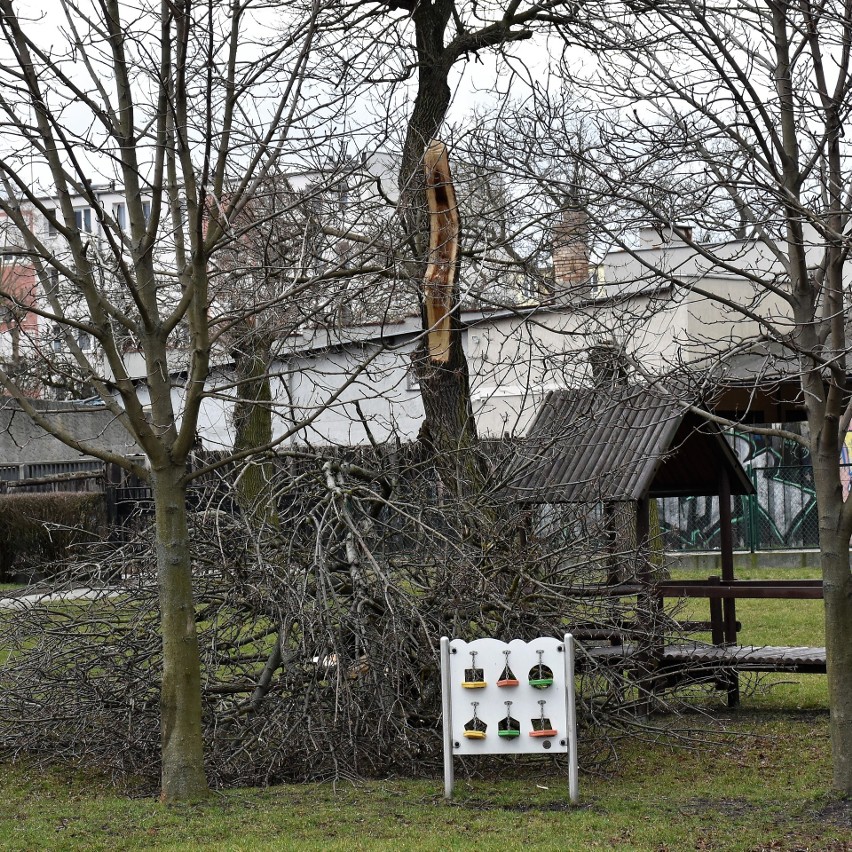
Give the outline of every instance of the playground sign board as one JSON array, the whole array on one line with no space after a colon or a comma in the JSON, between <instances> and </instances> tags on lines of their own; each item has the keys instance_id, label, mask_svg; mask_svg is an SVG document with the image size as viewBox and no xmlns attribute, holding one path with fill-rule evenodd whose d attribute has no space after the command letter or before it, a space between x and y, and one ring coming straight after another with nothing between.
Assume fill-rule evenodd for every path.
<instances>
[{"instance_id":1,"label":"playground sign board","mask_svg":"<svg viewBox=\"0 0 852 852\"><path fill-rule=\"evenodd\" d=\"M562 639L543 637L527 642L517 639L507 643L493 638L482 638L469 643L458 639L441 638L441 649L445 788L446 797L451 797L454 783L453 759L454 755L500 754L567 753L569 762L569 795L572 803L578 802L578 779L576 737L576 711L574 685L574 640L569 633Z\"/></svg>"}]
</instances>

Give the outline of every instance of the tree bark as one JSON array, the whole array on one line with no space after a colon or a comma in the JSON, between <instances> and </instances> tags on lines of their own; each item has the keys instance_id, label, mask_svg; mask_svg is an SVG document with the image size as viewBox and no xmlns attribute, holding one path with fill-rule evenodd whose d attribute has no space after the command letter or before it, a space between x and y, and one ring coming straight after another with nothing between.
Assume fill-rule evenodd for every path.
<instances>
[{"instance_id":1,"label":"tree bark","mask_svg":"<svg viewBox=\"0 0 852 852\"><path fill-rule=\"evenodd\" d=\"M449 344L440 361L430 358L428 339L429 323L425 294L421 295L422 325L425 337L413 356L426 418L420 432L420 440L433 458L444 485L453 492L471 493L481 481L481 466L472 449L478 443L471 405L468 366L462 343L462 326L458 313L459 294L455 271L447 298ZM418 88L404 143L399 178L401 212L412 254L411 277L423 283L428 261L430 220L426 196L426 176L424 170L424 152L442 124L451 101L448 77L454 58L444 47L444 32L450 16L450 3L419 4L413 13L418 61Z\"/></svg>"},{"instance_id":2,"label":"tree bark","mask_svg":"<svg viewBox=\"0 0 852 852\"><path fill-rule=\"evenodd\" d=\"M480 485L483 470L475 450L477 435L471 406L468 369L462 345L462 325L458 315L459 297L457 280L460 231L460 219L445 145L432 140L425 155L425 195L428 200L430 231L428 262L424 275L423 294L423 320L425 335L415 355L426 419L420 434L421 441L430 449L444 484L460 496L475 492Z\"/></svg>"},{"instance_id":3,"label":"tree bark","mask_svg":"<svg viewBox=\"0 0 852 852\"><path fill-rule=\"evenodd\" d=\"M196 628L185 489L183 465L156 468L151 472L155 507L159 596L163 655L163 667L160 703L162 760L161 775L161 799L165 802L199 798L207 794L208 788L204 770L201 708L200 659Z\"/></svg>"},{"instance_id":4,"label":"tree bark","mask_svg":"<svg viewBox=\"0 0 852 852\"><path fill-rule=\"evenodd\" d=\"M828 543L822 543L822 537L829 532L821 530L821 557L825 606L825 633L829 694L831 743L833 760L833 786L847 796L852 796L852 579L850 573L848 536L844 542L838 534L828 535Z\"/></svg>"},{"instance_id":5,"label":"tree bark","mask_svg":"<svg viewBox=\"0 0 852 852\"><path fill-rule=\"evenodd\" d=\"M268 445L272 438L271 388L268 369L272 359L269 342L263 334L249 325L234 357L238 399L234 407L233 417L235 430L234 451L238 453L247 450ZM244 515L257 525L277 523L277 513L273 504L271 484L274 470L269 460L249 460L241 473L236 486L237 501Z\"/></svg>"},{"instance_id":6,"label":"tree bark","mask_svg":"<svg viewBox=\"0 0 852 852\"><path fill-rule=\"evenodd\" d=\"M830 715L830 730L834 788L848 796L852 795L852 577L849 553L850 529L840 521L844 506L838 471L838 461L821 452L820 457L814 456L814 475L819 515L820 553L825 611L825 635Z\"/></svg>"},{"instance_id":7,"label":"tree bark","mask_svg":"<svg viewBox=\"0 0 852 852\"><path fill-rule=\"evenodd\" d=\"M425 195L424 152L431 140L438 137L452 99L449 76L454 65L461 57L531 37L530 25L538 20L552 22L556 9L537 4L519 10L520 3L508 3L500 20L477 29L464 26L459 15L460 5L453 0L425 0L421 2L389 3L391 7L408 9L415 28L417 68L417 91L404 142L398 183L400 212L412 256L409 277L418 283L424 280L428 258L429 219ZM458 285L454 284L450 298L449 347L446 357L439 362L429 357L428 345L424 340L414 356L425 416L419 439L433 457L436 468L447 487L462 494L475 493L484 481L484 464L475 449L477 438L470 397L468 366L462 343L462 324L458 316L459 304ZM420 293L424 334L429 331L425 294Z\"/></svg>"}]
</instances>

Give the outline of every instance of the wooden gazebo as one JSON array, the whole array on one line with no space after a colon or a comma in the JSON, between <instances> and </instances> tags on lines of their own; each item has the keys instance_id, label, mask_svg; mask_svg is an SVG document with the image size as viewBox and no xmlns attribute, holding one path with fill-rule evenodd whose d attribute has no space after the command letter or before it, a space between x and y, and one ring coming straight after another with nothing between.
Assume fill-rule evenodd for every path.
<instances>
[{"instance_id":1,"label":"wooden gazebo","mask_svg":"<svg viewBox=\"0 0 852 852\"><path fill-rule=\"evenodd\" d=\"M755 489L717 424L703 417L694 407L655 388L618 386L607 390L560 390L551 392L540 408L510 468L507 485L519 500L535 503L635 503L637 542L647 541L649 530L650 499L677 496L719 496L720 509L720 534L723 574L733 580L733 549L731 496L751 494Z\"/></svg>"},{"instance_id":2,"label":"wooden gazebo","mask_svg":"<svg viewBox=\"0 0 852 852\"><path fill-rule=\"evenodd\" d=\"M677 496L717 496L719 501L721 576L704 580L658 581L654 587L658 597L702 597L710 600L712 645L660 647L660 667L688 664L709 669L816 672L825 671L825 648L737 647L736 597L817 599L823 595L820 580L737 581L734 572L731 496L753 494L753 485L718 426L694 406L657 388L619 386L602 390L562 390L549 393L531 425L527 437L508 468L507 485L519 500L531 503L633 503L636 508L635 520L637 548L647 547L650 531L650 500L655 498ZM740 700L736 674L726 679L730 705Z\"/></svg>"}]
</instances>

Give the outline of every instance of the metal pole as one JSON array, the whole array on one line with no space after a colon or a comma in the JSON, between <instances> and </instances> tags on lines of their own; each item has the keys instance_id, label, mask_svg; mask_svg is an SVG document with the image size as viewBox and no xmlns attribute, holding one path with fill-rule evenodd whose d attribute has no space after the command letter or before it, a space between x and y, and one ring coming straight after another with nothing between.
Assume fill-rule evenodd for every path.
<instances>
[{"instance_id":1,"label":"metal pole","mask_svg":"<svg viewBox=\"0 0 852 852\"><path fill-rule=\"evenodd\" d=\"M452 797L454 783L451 694L450 665L450 641L448 637L442 637L440 641L443 724L444 752L444 794L447 799Z\"/></svg>"},{"instance_id":2,"label":"metal pole","mask_svg":"<svg viewBox=\"0 0 852 852\"><path fill-rule=\"evenodd\" d=\"M568 743L569 773L569 797L571 804L577 804L579 799L576 708L574 676L575 666L575 653L574 640L572 634L565 634L564 638L565 656L566 725Z\"/></svg>"}]
</instances>

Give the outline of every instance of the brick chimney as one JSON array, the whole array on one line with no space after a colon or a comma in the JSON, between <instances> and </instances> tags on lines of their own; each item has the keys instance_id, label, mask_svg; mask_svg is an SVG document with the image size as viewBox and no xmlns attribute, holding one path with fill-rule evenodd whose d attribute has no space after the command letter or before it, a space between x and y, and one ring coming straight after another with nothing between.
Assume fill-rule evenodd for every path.
<instances>
[{"instance_id":1,"label":"brick chimney","mask_svg":"<svg viewBox=\"0 0 852 852\"><path fill-rule=\"evenodd\" d=\"M588 248L588 216L582 209L565 209L562 214L561 222L555 226L553 236L553 261L554 297L558 302L571 301L589 296L591 288L591 279Z\"/></svg>"}]
</instances>

